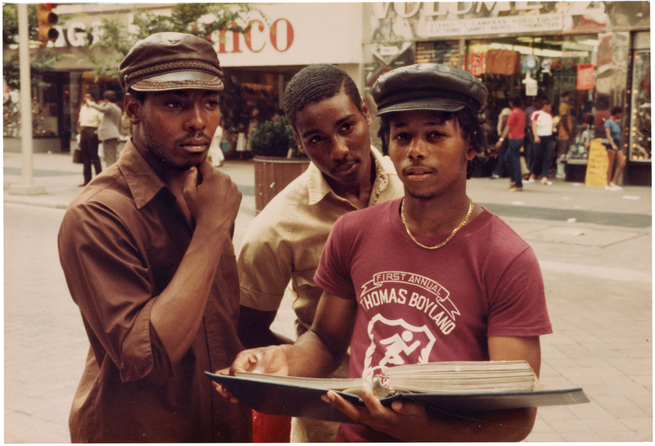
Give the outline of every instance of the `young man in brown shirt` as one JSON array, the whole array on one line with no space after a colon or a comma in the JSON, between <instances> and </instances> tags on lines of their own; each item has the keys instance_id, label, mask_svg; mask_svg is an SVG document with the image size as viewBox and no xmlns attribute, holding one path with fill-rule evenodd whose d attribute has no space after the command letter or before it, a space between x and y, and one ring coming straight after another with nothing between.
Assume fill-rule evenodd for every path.
<instances>
[{"instance_id":1,"label":"young man in brown shirt","mask_svg":"<svg viewBox=\"0 0 655 446\"><path fill-rule=\"evenodd\" d=\"M206 39L179 33L159 33L137 43L120 65L119 82L126 93L124 106L134 131L119 160L95 178L68 207L59 234L60 259L72 297L79 308L91 346L72 407L69 423L72 442L243 442L251 440L251 410L223 402L211 391L211 383L202 372L228 366L242 347L237 336L239 293L236 264L231 235L242 195L229 177L216 170L205 161L212 137L220 120L218 94L223 88L223 76L215 50Z\"/></svg>"}]
</instances>

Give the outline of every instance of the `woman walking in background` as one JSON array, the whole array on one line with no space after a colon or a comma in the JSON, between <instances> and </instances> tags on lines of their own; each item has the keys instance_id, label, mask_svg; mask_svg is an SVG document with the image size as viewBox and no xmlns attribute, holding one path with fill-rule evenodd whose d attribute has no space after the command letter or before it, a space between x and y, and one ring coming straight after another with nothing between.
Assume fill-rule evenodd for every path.
<instances>
[{"instance_id":1,"label":"woman walking in background","mask_svg":"<svg viewBox=\"0 0 655 446\"><path fill-rule=\"evenodd\" d=\"M610 118L604 123L606 137L608 141L606 145L609 163L608 162L607 184L604 189L616 191L623 189L616 184L625 166L626 161L625 156L619 149L619 142L621 130L618 124L622 117L623 109L621 106L614 106L610 111ZM615 160L617 164L616 170L613 175Z\"/></svg>"}]
</instances>

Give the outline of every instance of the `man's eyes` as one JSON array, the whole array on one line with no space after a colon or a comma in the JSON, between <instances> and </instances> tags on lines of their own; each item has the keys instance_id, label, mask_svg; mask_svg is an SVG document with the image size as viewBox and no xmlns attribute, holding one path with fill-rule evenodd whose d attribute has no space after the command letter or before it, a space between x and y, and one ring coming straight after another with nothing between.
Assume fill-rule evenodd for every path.
<instances>
[{"instance_id":1,"label":"man's eyes","mask_svg":"<svg viewBox=\"0 0 655 446\"><path fill-rule=\"evenodd\" d=\"M170 100L165 102L164 100L163 105L167 108L175 109L176 108L182 108L186 106L191 106L186 104L179 100ZM210 109L216 109L219 105L219 100L208 100L204 102L204 107Z\"/></svg>"},{"instance_id":2,"label":"man's eyes","mask_svg":"<svg viewBox=\"0 0 655 446\"><path fill-rule=\"evenodd\" d=\"M439 138L444 136L445 135L441 132L435 131L431 132L429 132L428 137L429 138Z\"/></svg>"},{"instance_id":3,"label":"man's eyes","mask_svg":"<svg viewBox=\"0 0 655 446\"><path fill-rule=\"evenodd\" d=\"M350 123L344 123L341 128L343 132L351 130L355 125L356 124L352 123L348 122Z\"/></svg>"},{"instance_id":4,"label":"man's eyes","mask_svg":"<svg viewBox=\"0 0 655 446\"><path fill-rule=\"evenodd\" d=\"M393 140L398 141L405 141L409 139L410 137L411 136L407 133L398 133L392 137Z\"/></svg>"}]
</instances>

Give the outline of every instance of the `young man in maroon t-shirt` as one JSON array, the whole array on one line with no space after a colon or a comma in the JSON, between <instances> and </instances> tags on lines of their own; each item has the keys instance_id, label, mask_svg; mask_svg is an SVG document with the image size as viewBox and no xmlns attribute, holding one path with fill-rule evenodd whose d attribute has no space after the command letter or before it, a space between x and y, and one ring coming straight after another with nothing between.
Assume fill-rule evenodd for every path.
<instances>
[{"instance_id":1,"label":"young man in maroon t-shirt","mask_svg":"<svg viewBox=\"0 0 655 446\"><path fill-rule=\"evenodd\" d=\"M405 188L405 197L344 215L334 224L314 280L324 289L312 327L292 345L249 350L240 354L229 371L246 370L297 376L326 376L339 362L341 355L350 347L350 376L370 378L395 365L447 361L526 360L538 376L541 362L539 336L551 332L540 269L532 249L500 219L475 203L466 194L467 167L486 141L478 117L486 101L487 89L477 78L462 70L440 64L421 64L398 68L380 77L372 91L381 119L380 136ZM535 408L481 412L468 418L431 413L422 405L399 400L385 408L367 385L362 396L367 408L357 408L333 392L328 392L323 399L351 418L355 424L342 424L336 441L521 441L530 433L536 416ZM228 399L232 396L219 387L219 392Z\"/></svg>"}]
</instances>

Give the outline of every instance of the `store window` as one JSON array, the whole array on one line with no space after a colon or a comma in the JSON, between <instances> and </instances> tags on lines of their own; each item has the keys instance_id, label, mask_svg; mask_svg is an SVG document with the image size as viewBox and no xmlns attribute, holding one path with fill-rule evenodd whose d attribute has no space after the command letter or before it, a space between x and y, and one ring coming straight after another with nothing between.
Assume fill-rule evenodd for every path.
<instances>
[{"instance_id":1,"label":"store window","mask_svg":"<svg viewBox=\"0 0 655 446\"><path fill-rule=\"evenodd\" d=\"M630 161L639 162L651 162L651 133L652 129L651 116L651 91L650 50L642 50L634 52L633 61L631 114L630 119L630 129L629 156Z\"/></svg>"},{"instance_id":2,"label":"store window","mask_svg":"<svg viewBox=\"0 0 655 446\"><path fill-rule=\"evenodd\" d=\"M468 42L466 58L466 69L481 79L489 90L487 117L490 143L494 143L498 138L497 131L498 116L507 103L508 96L519 95L524 99L524 107L528 108L538 96L553 102L553 112L555 116L569 108L571 120L570 134L563 144L565 158L586 159L590 141L598 134L595 125L595 114L602 109L608 110L620 96L613 91L599 91L597 85L600 40L598 34L567 36L520 36L509 38L474 40ZM563 105L565 92L570 92L568 107ZM620 86L625 89L625 81ZM607 75L612 75L608 70Z\"/></svg>"},{"instance_id":3,"label":"store window","mask_svg":"<svg viewBox=\"0 0 655 446\"><path fill-rule=\"evenodd\" d=\"M416 44L415 63L436 63L450 65L456 67L460 67L459 48L459 41L429 41L427 42L417 42Z\"/></svg>"},{"instance_id":4,"label":"store window","mask_svg":"<svg viewBox=\"0 0 655 446\"><path fill-rule=\"evenodd\" d=\"M58 118L62 99L59 85L61 76L57 73L47 73L45 74L36 76L37 83L32 89L32 116L33 138L51 138L58 137L60 132ZM20 137L21 128L20 123L20 114L19 91L10 93L4 103L4 111L3 115L4 121L3 132L3 136L16 138Z\"/></svg>"}]
</instances>

